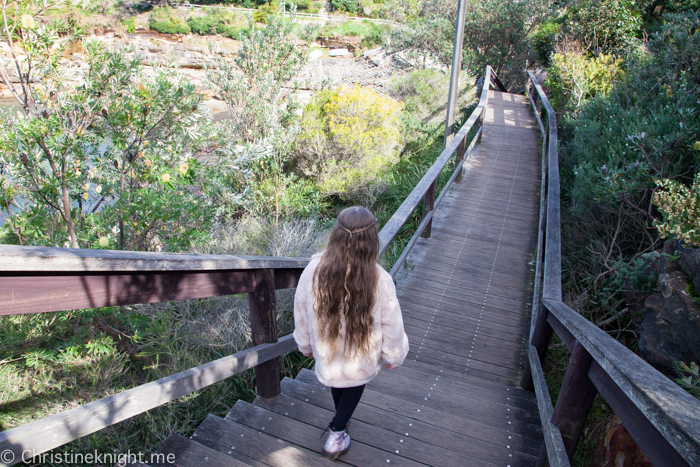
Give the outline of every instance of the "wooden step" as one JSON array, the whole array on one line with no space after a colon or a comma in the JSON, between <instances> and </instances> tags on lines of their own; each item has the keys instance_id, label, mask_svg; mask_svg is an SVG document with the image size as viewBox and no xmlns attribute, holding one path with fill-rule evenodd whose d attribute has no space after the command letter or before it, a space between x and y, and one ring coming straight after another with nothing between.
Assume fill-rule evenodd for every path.
<instances>
[{"instance_id":1,"label":"wooden step","mask_svg":"<svg viewBox=\"0 0 700 467\"><path fill-rule=\"evenodd\" d=\"M513 460L514 465L532 465L539 450L539 444L531 438L523 437L515 433L511 434L472 422L449 414L441 413L436 416L434 412L415 412L415 405L391 398L385 394L366 389L358 407L353 415L353 420L349 430L352 436L357 430L353 424L360 421L400 435L399 440L409 437L446 449L457 452L465 458L474 458L484 462L499 464L507 459ZM282 394L303 402L326 409L330 414L333 409L333 403L329 388L325 388L317 382L313 385L286 378L282 382ZM498 439L508 440L509 445L495 444ZM406 415L407 411L412 411L410 416Z\"/></svg>"},{"instance_id":2,"label":"wooden step","mask_svg":"<svg viewBox=\"0 0 700 467\"><path fill-rule=\"evenodd\" d=\"M458 466L464 462L464 455L459 453L417 438L413 435L409 436L374 425L356 418L352 421L349 431L353 443L358 442L374 447L388 453L396 454L403 458L430 465ZM299 400L283 394L272 399L256 398L254 404L267 410L321 429L325 428L334 415L334 411L314 405L310 402ZM475 459L470 465L477 467L494 467L498 464ZM410 422L408 418L403 417L398 426L407 426Z\"/></svg>"},{"instance_id":3,"label":"wooden step","mask_svg":"<svg viewBox=\"0 0 700 467\"><path fill-rule=\"evenodd\" d=\"M511 432L521 433L524 439L531 440L528 442L537 442L542 440L541 427L535 427L532 431L530 424L512 420L508 423L506 417L500 414L505 423L499 423L497 427L485 422L484 417L466 416L430 407L423 407L425 404L397 398L389 395L383 391L378 391L368 385L364 391L361 402L376 408L389 410L416 420L421 420L440 427L444 423L449 429L465 435L493 442L501 437L506 440ZM330 394L330 389L325 387L314 377L299 374L296 380L309 385L316 391L320 390ZM529 428L521 431L515 430L514 425L518 428ZM449 424L444 421L449 419Z\"/></svg>"},{"instance_id":4,"label":"wooden step","mask_svg":"<svg viewBox=\"0 0 700 467\"><path fill-rule=\"evenodd\" d=\"M150 467L199 467L203 466L220 467L243 467L251 465L235 458L196 442L189 438L184 437L177 434L173 434L165 440L158 450L151 458ZM155 460L161 462L153 462Z\"/></svg>"},{"instance_id":5,"label":"wooden step","mask_svg":"<svg viewBox=\"0 0 700 467\"><path fill-rule=\"evenodd\" d=\"M270 411L261 407L239 400L227 416L227 419L247 426L312 451L316 452L315 456L321 459L320 453L323 447L325 428L316 427ZM388 463L411 467L416 467L424 464L403 458L393 452L388 452L357 441L353 441L351 449L339 459L345 463L356 466L384 466ZM295 402L290 402L290 410L292 406ZM326 426L331 421L327 419Z\"/></svg>"},{"instance_id":6,"label":"wooden step","mask_svg":"<svg viewBox=\"0 0 700 467\"><path fill-rule=\"evenodd\" d=\"M223 419L210 414L195 432L197 441L213 449L250 459L249 464L259 466L284 467L297 465L306 466L328 466L333 464L314 452L270 435L259 429L254 429L247 425L241 424L228 418Z\"/></svg>"}]
</instances>

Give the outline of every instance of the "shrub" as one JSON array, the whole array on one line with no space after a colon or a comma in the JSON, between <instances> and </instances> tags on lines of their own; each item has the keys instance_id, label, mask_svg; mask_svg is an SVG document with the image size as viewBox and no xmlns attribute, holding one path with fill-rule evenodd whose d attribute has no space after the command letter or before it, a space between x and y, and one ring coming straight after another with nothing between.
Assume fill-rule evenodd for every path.
<instances>
[{"instance_id":1,"label":"shrub","mask_svg":"<svg viewBox=\"0 0 700 467\"><path fill-rule=\"evenodd\" d=\"M191 16L187 19L187 23L191 29L192 32L201 35L213 35L217 34L234 39L238 39L242 28L237 25L237 19L236 14L228 10L216 8L217 9L207 9L205 16Z\"/></svg>"},{"instance_id":2,"label":"shrub","mask_svg":"<svg viewBox=\"0 0 700 467\"><path fill-rule=\"evenodd\" d=\"M355 13L362 10L361 3L357 0L331 0L330 2L334 11L346 12L351 13Z\"/></svg>"},{"instance_id":3,"label":"shrub","mask_svg":"<svg viewBox=\"0 0 700 467\"><path fill-rule=\"evenodd\" d=\"M596 57L589 57L580 51L573 51L565 53L556 53L551 58L551 65L547 70L549 74L545 84L549 89L549 97L553 105L558 111L567 110L574 110L580 108L583 103L597 96L605 96L612 90L614 83L620 81L624 76L622 65L622 60L610 55L601 54Z\"/></svg>"},{"instance_id":4,"label":"shrub","mask_svg":"<svg viewBox=\"0 0 700 467\"><path fill-rule=\"evenodd\" d=\"M157 7L151 13L149 27L158 32L168 34L189 34L191 30L189 25L179 17L175 16L173 9L168 7Z\"/></svg>"},{"instance_id":5,"label":"shrub","mask_svg":"<svg viewBox=\"0 0 700 467\"><path fill-rule=\"evenodd\" d=\"M266 3L258 7L258 11L254 12L253 17L255 22L260 23L266 24L268 16L277 16L279 8L276 1L271 1L273 2Z\"/></svg>"},{"instance_id":6,"label":"shrub","mask_svg":"<svg viewBox=\"0 0 700 467\"><path fill-rule=\"evenodd\" d=\"M659 190L654 193L654 201L663 215L663 220L656 220L654 224L663 238L675 237L684 241L689 245L700 247L700 171L695 177L694 182L690 188L678 182L667 179L659 182Z\"/></svg>"},{"instance_id":7,"label":"shrub","mask_svg":"<svg viewBox=\"0 0 700 467\"><path fill-rule=\"evenodd\" d=\"M567 34L584 45L587 50L596 53L626 53L634 43L641 26L641 18L639 13L634 7L634 1L628 0L590 0L570 9L561 24L566 25L564 29Z\"/></svg>"},{"instance_id":8,"label":"shrub","mask_svg":"<svg viewBox=\"0 0 700 467\"><path fill-rule=\"evenodd\" d=\"M402 103L367 88L358 87L350 88L344 87L334 91L327 90L318 93L305 109L302 121L302 131L295 143L295 162L298 170L318 181L322 194L338 194L342 196L362 196L379 180L382 172L395 160L397 148L400 142L399 116L403 107Z\"/></svg>"},{"instance_id":9,"label":"shrub","mask_svg":"<svg viewBox=\"0 0 700 467\"><path fill-rule=\"evenodd\" d=\"M135 32L135 21L134 17L127 17L123 19L122 18L121 23L125 26L127 33L132 34L136 33Z\"/></svg>"}]
</instances>

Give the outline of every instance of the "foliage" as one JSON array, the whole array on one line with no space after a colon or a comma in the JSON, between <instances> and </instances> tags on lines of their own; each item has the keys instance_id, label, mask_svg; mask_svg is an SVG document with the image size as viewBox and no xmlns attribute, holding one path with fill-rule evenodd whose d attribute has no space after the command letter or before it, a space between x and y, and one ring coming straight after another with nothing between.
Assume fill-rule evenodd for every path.
<instances>
[{"instance_id":1,"label":"foliage","mask_svg":"<svg viewBox=\"0 0 700 467\"><path fill-rule=\"evenodd\" d=\"M571 193L575 208L580 213L590 210L593 205L614 212L620 209L629 209L652 220L651 194L658 179L686 177L698 158L693 147L700 129L700 112L697 103L696 75L692 73L692 64L698 60L700 47L693 49L689 47L688 31L680 33L676 24L669 24L665 29L652 37L649 46L651 57L642 57L629 64L626 80L615 86L613 92L607 96L594 99L580 108L573 126L573 136L564 149L564 178L574 181ZM682 66L677 60L678 55L687 59Z\"/></svg>"},{"instance_id":2,"label":"foliage","mask_svg":"<svg viewBox=\"0 0 700 467\"><path fill-rule=\"evenodd\" d=\"M552 104L557 111L568 110L576 110L585 102L597 96L606 96L612 89L613 85L624 77L624 71L622 65L622 60L611 55L600 54L594 57L590 57L577 50L564 53L555 53L550 60L551 65L548 69L548 76L545 84L549 89L549 97Z\"/></svg>"},{"instance_id":3,"label":"foliage","mask_svg":"<svg viewBox=\"0 0 700 467\"><path fill-rule=\"evenodd\" d=\"M655 220L654 224L663 238L675 237L684 241L689 245L700 247L700 171L695 176L694 182L690 188L676 181L667 179L658 182L659 188L654 195L654 201L663 215L663 220Z\"/></svg>"},{"instance_id":4,"label":"foliage","mask_svg":"<svg viewBox=\"0 0 700 467\"><path fill-rule=\"evenodd\" d=\"M463 49L463 67L476 76L490 64L502 82L510 89L521 89L524 84L524 75L522 71L528 62L534 62L529 44L528 37L543 18L547 5L547 1L519 2L503 2L498 0L472 1L467 2L464 44Z\"/></svg>"},{"instance_id":5,"label":"foliage","mask_svg":"<svg viewBox=\"0 0 700 467\"><path fill-rule=\"evenodd\" d=\"M229 10L221 8L211 8L206 10L205 16L192 16L188 17L187 22L192 32L201 35L216 35L216 34L235 39L237 40L243 27L238 26L239 21L237 15Z\"/></svg>"},{"instance_id":6,"label":"foliage","mask_svg":"<svg viewBox=\"0 0 700 467\"><path fill-rule=\"evenodd\" d=\"M453 4L444 0L427 0L414 6L413 11L407 18L408 22L405 27L393 31L390 36L392 50L406 52L411 56L419 57L423 68L429 56L446 66L451 62L454 34L455 13Z\"/></svg>"},{"instance_id":7,"label":"foliage","mask_svg":"<svg viewBox=\"0 0 700 467\"><path fill-rule=\"evenodd\" d=\"M640 14L636 9L632 0L591 0L570 8L562 22L564 33L583 45L586 50L595 53L625 53L632 47L635 42L641 26Z\"/></svg>"},{"instance_id":8,"label":"foliage","mask_svg":"<svg viewBox=\"0 0 700 467\"><path fill-rule=\"evenodd\" d=\"M252 148L250 152L258 155L258 167L254 174L252 183L263 186L256 193L257 198L269 194L271 186L277 218L283 210L279 199L294 180L283 173L291 145L299 132L298 118L295 113L298 106L290 94L297 88L296 76L307 60L310 41L316 36L317 27L307 26L303 28L296 23L296 8L293 4L290 9L291 21L279 15L270 15L264 28L256 28L251 18L248 30L242 33L239 50L235 57L217 57L207 67L207 84L225 103L232 118L220 123L219 131L228 146L237 141L239 146L244 142ZM222 154L225 160L232 152L224 147ZM280 12L286 5L280 4Z\"/></svg>"},{"instance_id":9,"label":"foliage","mask_svg":"<svg viewBox=\"0 0 700 467\"><path fill-rule=\"evenodd\" d=\"M126 17L121 20L121 22L124 26L126 28L126 32L130 34L134 34L136 30L135 23L135 19L132 17Z\"/></svg>"},{"instance_id":10,"label":"foliage","mask_svg":"<svg viewBox=\"0 0 700 467\"><path fill-rule=\"evenodd\" d=\"M138 60L128 60L122 51L107 52L96 41L83 41L83 47L90 67L83 73L60 68L57 63L63 48L51 26L33 27L28 14L27 27L18 27L6 41L20 38L27 59L17 64L23 69L22 91L10 81L8 69L0 70L23 107L22 116L5 112L0 137L0 162L5 169L0 181L0 203L8 218L4 228L11 233L10 241L33 244L63 245L67 236L69 246L151 249L183 249L196 240L207 221L206 203L190 189L204 173L189 154L198 147L203 136L198 96L193 87L167 69L157 69L153 78L143 78Z\"/></svg>"},{"instance_id":11,"label":"foliage","mask_svg":"<svg viewBox=\"0 0 700 467\"><path fill-rule=\"evenodd\" d=\"M690 366L682 362L677 363L677 373L678 377L676 381L680 386L687 390L690 394L699 399L700 399L700 367L694 362L690 362Z\"/></svg>"},{"instance_id":12,"label":"foliage","mask_svg":"<svg viewBox=\"0 0 700 467\"><path fill-rule=\"evenodd\" d=\"M257 12L256 10L253 14L254 22L266 24L269 16L277 16L280 9L280 7L276 1L272 1L264 4L258 7ZM284 3L282 3L281 7L284 8Z\"/></svg>"},{"instance_id":13,"label":"foliage","mask_svg":"<svg viewBox=\"0 0 700 467\"><path fill-rule=\"evenodd\" d=\"M357 0L330 0L331 5L334 11L346 12L354 14L357 12L362 10L361 3Z\"/></svg>"},{"instance_id":14,"label":"foliage","mask_svg":"<svg viewBox=\"0 0 700 467\"><path fill-rule=\"evenodd\" d=\"M487 65L492 65L500 78L508 86L519 88L524 82L522 70L531 54L527 37L542 20L545 12L546 1L520 2L502 2L495 0L480 2L473 0L467 0L463 52L463 68L471 75L480 75ZM451 63L454 38L454 26L456 19L456 9L454 3L443 0L427 0L421 4L419 16L405 27L394 32L391 37L392 48L398 51L405 51L424 58L430 56L447 66Z\"/></svg>"},{"instance_id":15,"label":"foliage","mask_svg":"<svg viewBox=\"0 0 700 467\"><path fill-rule=\"evenodd\" d=\"M334 91L328 90L319 92L304 110L302 130L295 143L295 161L297 169L316 180L322 193L353 197L372 196L371 191L385 169L395 160L396 150L400 142L399 116L404 104L377 93L371 89L358 87L350 88L344 87Z\"/></svg>"},{"instance_id":16,"label":"foliage","mask_svg":"<svg viewBox=\"0 0 700 467\"><path fill-rule=\"evenodd\" d=\"M550 65L549 59L555 49L555 43L560 33L560 21L553 19L548 19L540 24L532 36L531 42L531 46L539 63L543 64L545 67Z\"/></svg>"},{"instance_id":17,"label":"foliage","mask_svg":"<svg viewBox=\"0 0 700 467\"><path fill-rule=\"evenodd\" d=\"M187 22L186 22L176 15L173 9L169 7L156 7L151 13L149 27L155 31L167 34L189 34L191 31L190 27Z\"/></svg>"},{"instance_id":18,"label":"foliage","mask_svg":"<svg viewBox=\"0 0 700 467\"><path fill-rule=\"evenodd\" d=\"M335 37L340 36L350 36L361 37L363 40L363 46L368 47L383 45L391 29L389 26L376 24L366 20L361 22L355 21L346 21L339 23L327 22L319 31L319 36Z\"/></svg>"}]
</instances>

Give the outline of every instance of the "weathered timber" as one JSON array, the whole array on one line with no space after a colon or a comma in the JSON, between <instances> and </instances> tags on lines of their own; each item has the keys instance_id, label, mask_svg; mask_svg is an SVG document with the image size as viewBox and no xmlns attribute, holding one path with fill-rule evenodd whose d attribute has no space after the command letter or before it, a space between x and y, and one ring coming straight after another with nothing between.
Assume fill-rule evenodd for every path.
<instances>
[{"instance_id":1,"label":"weathered timber","mask_svg":"<svg viewBox=\"0 0 700 467\"><path fill-rule=\"evenodd\" d=\"M556 115L546 95L532 73L528 72L534 86L546 110L548 118L547 123L547 152L548 164L547 197L546 238L544 259L545 263L543 281L543 298L561 300L561 238L560 225L561 221L560 204L560 183L558 157L558 141Z\"/></svg>"},{"instance_id":2,"label":"weathered timber","mask_svg":"<svg viewBox=\"0 0 700 467\"><path fill-rule=\"evenodd\" d=\"M300 447L269 435L258 429L254 429L229 419L223 419L210 414L195 432L193 438L200 443L218 451L245 456L253 460L252 464L276 467L301 466L329 466L334 465L332 461L326 460L317 453ZM317 437L317 442L321 442Z\"/></svg>"},{"instance_id":3,"label":"weathered timber","mask_svg":"<svg viewBox=\"0 0 700 467\"><path fill-rule=\"evenodd\" d=\"M15 428L0 432L0 451L13 452L18 463L21 459L21 453L27 449L39 454L77 439L176 399L277 357L295 349L296 345L292 335L287 335L274 344L264 344L137 387Z\"/></svg>"},{"instance_id":4,"label":"weathered timber","mask_svg":"<svg viewBox=\"0 0 700 467\"><path fill-rule=\"evenodd\" d=\"M573 347L561 390L558 396L551 418L552 423L559 427L567 452L569 460L572 460L578 443L597 392L596 388L587 376L591 361L591 357L581 344L576 342Z\"/></svg>"},{"instance_id":5,"label":"weathered timber","mask_svg":"<svg viewBox=\"0 0 700 467\"><path fill-rule=\"evenodd\" d=\"M528 352L529 360L535 391L537 398L546 449L546 456L538 459L538 467L544 465L548 459L550 465L558 467L568 467L570 464L559 428L551 422L551 417L553 410L550 396L540 362L539 356L536 350L533 346L528 346Z\"/></svg>"},{"instance_id":6,"label":"weathered timber","mask_svg":"<svg viewBox=\"0 0 700 467\"><path fill-rule=\"evenodd\" d=\"M226 419L268 434L311 451L320 452L323 445L321 438L325 428L318 428L271 412L261 407L239 400L227 416ZM417 467L423 464L401 457L393 452L388 452L360 442L354 441L352 447L342 458L342 462L360 467L369 466L385 466L387 462L409 467Z\"/></svg>"},{"instance_id":7,"label":"weathered timber","mask_svg":"<svg viewBox=\"0 0 700 467\"><path fill-rule=\"evenodd\" d=\"M609 378L663 436L689 465L700 465L700 402L609 335L570 308L562 302L544 299L543 303L570 332L573 336L586 350ZM649 458L652 450L658 450L658 446L652 445L645 446L640 443L642 449ZM601 394L605 397L603 390L596 385ZM618 413L621 419L625 415ZM665 453L670 457L672 453Z\"/></svg>"},{"instance_id":8,"label":"weathered timber","mask_svg":"<svg viewBox=\"0 0 700 467\"><path fill-rule=\"evenodd\" d=\"M214 467L246 467L248 465L236 459L202 445L188 438L173 433L160 447L153 457L159 461L149 463L150 467L199 467L204 465Z\"/></svg>"},{"instance_id":9,"label":"weathered timber","mask_svg":"<svg viewBox=\"0 0 700 467\"><path fill-rule=\"evenodd\" d=\"M405 436L406 427L411 428L410 437L426 441L434 445L459 452L465 455L491 462L506 461L509 455L499 452L499 445L493 443L503 434L491 432L486 427L484 431L473 430L476 437L469 436L465 437L463 433L454 431L456 427L448 423L432 424L396 413L387 407L396 405L395 401L386 405L380 401L374 402L375 393L368 391L372 404L365 403L364 395L353 415L353 420L359 420ZM285 378L282 382L282 393L297 400L312 404L330 411L334 410L329 388L323 389L317 384L312 385ZM532 438L523 437L513 432L510 440L513 450L512 462L524 461L538 455L533 448ZM382 395L388 401L394 400L388 395ZM406 443L406 438L400 437L399 442L402 438ZM286 408L286 413L291 406ZM522 453L522 458L517 454Z\"/></svg>"},{"instance_id":10,"label":"weathered timber","mask_svg":"<svg viewBox=\"0 0 700 467\"><path fill-rule=\"evenodd\" d=\"M394 453L397 449L402 457L430 465L460 465L463 461L463 455L454 451L438 447L431 443L432 436L426 441L416 437L415 430L413 436L400 438L404 441L400 443L395 433L372 423L367 423L353 416L352 427L352 440L374 447L383 451ZM319 407L305 400L300 401L285 395L272 399L256 399L253 404L278 415L283 415L302 423L322 429L326 428L334 414L333 410ZM472 458L473 466L478 467L496 467L494 463ZM407 426L410 420L406 418L401 421L401 425ZM261 422L266 423L264 418Z\"/></svg>"},{"instance_id":11,"label":"weathered timber","mask_svg":"<svg viewBox=\"0 0 700 467\"><path fill-rule=\"evenodd\" d=\"M254 280L254 292L249 293L249 307L251 319L251 332L253 345L277 342L277 323L276 302L274 278L274 269L262 269L255 272ZM269 398L278 395L280 391L279 358L274 358L255 367L257 394L263 397Z\"/></svg>"},{"instance_id":12,"label":"weathered timber","mask_svg":"<svg viewBox=\"0 0 700 467\"><path fill-rule=\"evenodd\" d=\"M170 271L121 274L75 273L70 272L53 275L0 275L0 299L4 305L0 311L0 316L6 315L25 314L158 302L186 299L194 299L254 292L254 270L224 270L220 271L198 271L190 272ZM288 269L275 271L275 288L286 288L295 287L303 269Z\"/></svg>"},{"instance_id":13,"label":"weathered timber","mask_svg":"<svg viewBox=\"0 0 700 467\"><path fill-rule=\"evenodd\" d=\"M593 360L588 375L593 383L622 422L625 427L653 465L659 467L688 467L696 465L688 462L671 444L664 436L651 422L648 416L642 412L636 403L627 396L597 362Z\"/></svg>"},{"instance_id":14,"label":"weathered timber","mask_svg":"<svg viewBox=\"0 0 700 467\"><path fill-rule=\"evenodd\" d=\"M109 272L184 271L227 270L273 268L304 268L309 262L309 258L292 258L220 255L187 254L81 249L4 245L0 245L0 256L4 259L0 264L0 274L25 272L31 275L43 273L66 272Z\"/></svg>"}]
</instances>

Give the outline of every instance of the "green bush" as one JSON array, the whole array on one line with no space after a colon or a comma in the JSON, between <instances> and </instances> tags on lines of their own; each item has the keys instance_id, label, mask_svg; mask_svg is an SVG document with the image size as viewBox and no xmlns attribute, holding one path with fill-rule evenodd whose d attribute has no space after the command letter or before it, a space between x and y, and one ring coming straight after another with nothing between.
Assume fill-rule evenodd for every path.
<instances>
[{"instance_id":1,"label":"green bush","mask_svg":"<svg viewBox=\"0 0 700 467\"><path fill-rule=\"evenodd\" d=\"M304 110L301 133L294 144L296 170L317 181L321 192L325 195L336 195L357 199L367 196L372 199L374 186L381 177L381 173L395 161L400 140L399 115L403 107L402 103L391 98L377 93L371 89L357 86L353 88L341 88L334 91L328 90L319 92Z\"/></svg>"},{"instance_id":2,"label":"green bush","mask_svg":"<svg viewBox=\"0 0 700 467\"><path fill-rule=\"evenodd\" d=\"M273 2L266 3L258 7L258 11L254 12L253 17L255 22L260 23L266 24L268 16L274 16L278 15L278 11L279 7L276 1L271 1Z\"/></svg>"},{"instance_id":3,"label":"green bush","mask_svg":"<svg viewBox=\"0 0 700 467\"><path fill-rule=\"evenodd\" d=\"M132 34L136 33L135 32L135 21L134 17L127 17L123 19L122 18L121 23L125 26L127 33Z\"/></svg>"},{"instance_id":4,"label":"green bush","mask_svg":"<svg viewBox=\"0 0 700 467\"><path fill-rule=\"evenodd\" d=\"M580 51L572 51L565 53L556 53L550 59L551 65L548 69L548 77L544 84L549 88L549 97L554 107L557 111L578 109L585 102L597 96L606 96L612 89L614 84L624 78L622 60L610 55L601 54L594 57L590 57Z\"/></svg>"},{"instance_id":5,"label":"green bush","mask_svg":"<svg viewBox=\"0 0 700 467\"><path fill-rule=\"evenodd\" d=\"M353 13L352 14L362 10L361 3L357 0L331 0L331 4L334 11Z\"/></svg>"},{"instance_id":6,"label":"green bush","mask_svg":"<svg viewBox=\"0 0 700 467\"><path fill-rule=\"evenodd\" d=\"M149 27L158 32L166 34L189 34L191 30L189 25L179 17L175 16L173 9L168 7L158 7L153 10L150 17Z\"/></svg>"},{"instance_id":7,"label":"green bush","mask_svg":"<svg viewBox=\"0 0 700 467\"><path fill-rule=\"evenodd\" d=\"M218 9L207 9L205 16L191 16L187 19L187 23L191 29L192 32L201 35L215 35L217 34L237 40L243 27L238 25L238 19L235 13L228 10Z\"/></svg>"},{"instance_id":8,"label":"green bush","mask_svg":"<svg viewBox=\"0 0 700 467\"><path fill-rule=\"evenodd\" d=\"M536 55L539 62L546 66L549 66L549 57L554 52L555 46L560 30L560 25L558 20L548 20L539 25L532 39L531 46Z\"/></svg>"}]
</instances>

